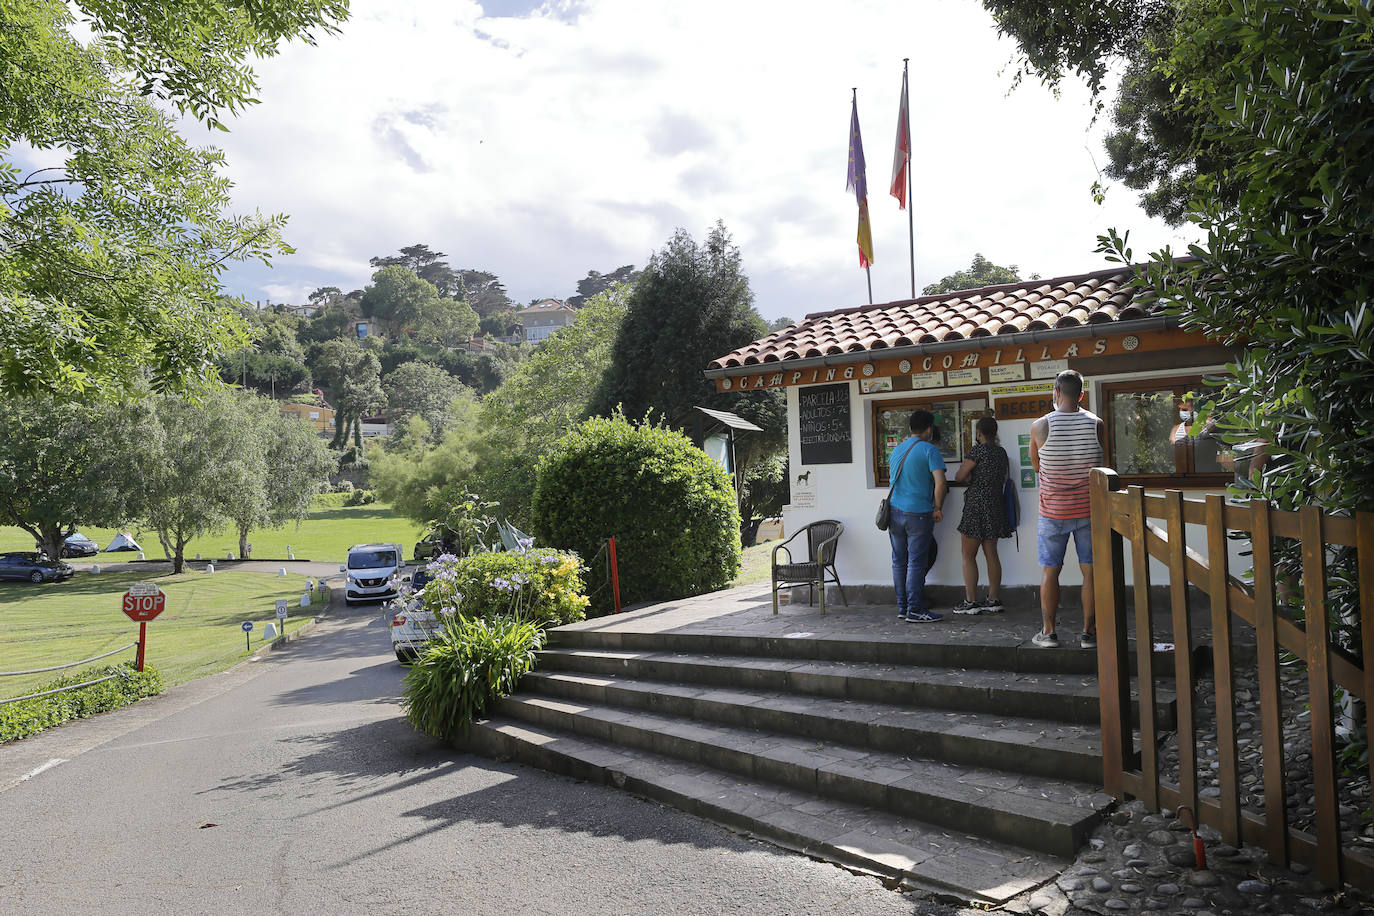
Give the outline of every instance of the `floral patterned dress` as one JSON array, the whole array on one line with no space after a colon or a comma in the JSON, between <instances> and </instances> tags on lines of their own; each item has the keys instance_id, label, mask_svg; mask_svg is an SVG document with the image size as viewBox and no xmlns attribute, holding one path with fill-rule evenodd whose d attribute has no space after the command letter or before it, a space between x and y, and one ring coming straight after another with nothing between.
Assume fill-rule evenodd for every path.
<instances>
[{"instance_id":1,"label":"floral patterned dress","mask_svg":"<svg viewBox=\"0 0 1374 916\"><path fill-rule=\"evenodd\" d=\"M1002 497L1004 483L1008 475L1009 461L1006 451L997 444L981 443L974 446L967 456L974 461L974 468L965 492L962 516L957 531L978 541L1010 537L1013 533L1006 515Z\"/></svg>"}]
</instances>

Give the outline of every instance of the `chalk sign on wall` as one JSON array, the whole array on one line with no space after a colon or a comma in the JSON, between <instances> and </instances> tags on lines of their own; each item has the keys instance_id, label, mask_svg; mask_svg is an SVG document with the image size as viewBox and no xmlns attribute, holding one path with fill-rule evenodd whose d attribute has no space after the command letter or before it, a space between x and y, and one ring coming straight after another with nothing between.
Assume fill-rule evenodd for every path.
<instances>
[{"instance_id":1,"label":"chalk sign on wall","mask_svg":"<svg viewBox=\"0 0 1374 916\"><path fill-rule=\"evenodd\" d=\"M801 460L802 465L852 463L852 439L850 405L850 385L841 384L807 387L799 391L799 425Z\"/></svg>"}]
</instances>

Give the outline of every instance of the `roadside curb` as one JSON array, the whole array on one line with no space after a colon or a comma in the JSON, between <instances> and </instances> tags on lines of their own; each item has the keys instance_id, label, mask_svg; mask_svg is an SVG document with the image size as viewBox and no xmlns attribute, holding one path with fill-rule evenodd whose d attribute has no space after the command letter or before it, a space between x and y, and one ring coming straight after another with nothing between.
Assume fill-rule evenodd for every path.
<instances>
[{"instance_id":1,"label":"roadside curb","mask_svg":"<svg viewBox=\"0 0 1374 916\"><path fill-rule=\"evenodd\" d=\"M310 620L291 633L282 635L259 648L253 655L266 651L272 651L282 647L313 630L320 623L321 616L312 616Z\"/></svg>"}]
</instances>

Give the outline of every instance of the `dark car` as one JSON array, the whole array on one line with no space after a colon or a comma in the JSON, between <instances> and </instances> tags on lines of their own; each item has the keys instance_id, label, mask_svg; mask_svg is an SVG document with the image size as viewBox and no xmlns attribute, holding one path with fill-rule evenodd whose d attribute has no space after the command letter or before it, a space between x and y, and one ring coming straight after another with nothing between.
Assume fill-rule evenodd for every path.
<instances>
[{"instance_id":1,"label":"dark car","mask_svg":"<svg viewBox=\"0 0 1374 916\"><path fill-rule=\"evenodd\" d=\"M413 556L416 561L433 559L444 553L453 553L454 549L451 538L444 533L435 531L430 531L415 546Z\"/></svg>"},{"instance_id":2,"label":"dark car","mask_svg":"<svg viewBox=\"0 0 1374 916\"><path fill-rule=\"evenodd\" d=\"M80 532L76 532L66 538L60 552L62 558L95 556L99 550L99 544ZM36 545L36 549L41 546Z\"/></svg>"},{"instance_id":3,"label":"dark car","mask_svg":"<svg viewBox=\"0 0 1374 916\"><path fill-rule=\"evenodd\" d=\"M74 573L73 567L35 552L11 552L0 554L0 579L17 580L26 580L36 584L47 581L60 581L70 578Z\"/></svg>"}]
</instances>

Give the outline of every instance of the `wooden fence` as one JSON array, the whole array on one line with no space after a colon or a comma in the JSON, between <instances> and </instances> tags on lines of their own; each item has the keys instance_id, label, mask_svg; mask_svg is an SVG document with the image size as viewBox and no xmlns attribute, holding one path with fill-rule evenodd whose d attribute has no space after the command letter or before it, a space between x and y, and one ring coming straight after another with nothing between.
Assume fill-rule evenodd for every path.
<instances>
[{"instance_id":1,"label":"wooden fence","mask_svg":"<svg viewBox=\"0 0 1374 916\"><path fill-rule=\"evenodd\" d=\"M1149 808L1188 806L1232 844L1244 842L1265 848L1272 863L1286 865L1295 859L1312 867L1323 883L1374 889L1374 850L1343 840L1338 806L1335 687L1369 703L1374 694L1374 574L1374 513L1338 518L1313 507L1283 513L1259 498L1240 505L1218 495L1186 500L1178 490L1147 496L1141 487L1122 488L1115 472L1098 468L1090 475L1105 790L1117 798L1138 797ZM1280 666L1281 649L1299 659L1307 674L1315 812L1311 831L1295 829L1288 821ZM1253 637L1261 723L1262 805L1242 806L1237 741L1236 648ZM1359 657L1333 644L1329 633L1326 561L1329 547L1356 547L1362 643ZM1215 702L1218 798L1199 797L1196 685L1195 623L1210 623ZM1301 543L1305 624L1292 620L1275 599L1273 538L1293 538ZM1163 782L1160 775L1159 685L1171 686L1177 696L1178 782ZM1159 632L1150 611L1150 557L1167 566L1171 634ZM1253 583L1246 583L1229 570L1227 531L1247 533L1253 545ZM1155 674L1137 678L1138 719L1132 715L1130 669L1133 650L1136 670ZM1203 526L1205 556L1189 548L1187 526ZM1207 596L1209 621L1191 607L1190 584ZM1165 654L1154 653L1155 641L1174 642L1171 672ZM1131 585L1125 584L1125 543L1130 543ZM1134 614L1135 649L1128 644L1127 623Z\"/></svg>"}]
</instances>

